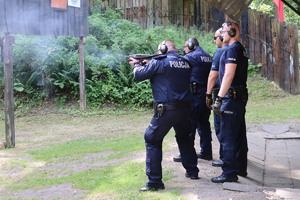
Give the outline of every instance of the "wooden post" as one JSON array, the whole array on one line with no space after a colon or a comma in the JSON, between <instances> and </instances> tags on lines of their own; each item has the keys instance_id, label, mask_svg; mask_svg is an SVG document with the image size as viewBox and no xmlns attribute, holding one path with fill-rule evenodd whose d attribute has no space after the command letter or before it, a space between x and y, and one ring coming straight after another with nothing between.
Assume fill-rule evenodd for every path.
<instances>
[{"instance_id":1,"label":"wooden post","mask_svg":"<svg viewBox=\"0 0 300 200\"><path fill-rule=\"evenodd\" d=\"M4 66L4 82L5 86L4 91L4 101L5 117L5 121L6 143L6 148L11 148L15 147L15 135L14 114L14 108L13 87L13 72L12 51L12 46L15 42L15 38L7 33L5 33L2 39L3 41L3 46L2 51Z\"/></svg>"},{"instance_id":2,"label":"wooden post","mask_svg":"<svg viewBox=\"0 0 300 200\"><path fill-rule=\"evenodd\" d=\"M86 100L85 83L85 74L84 57L84 50L85 38L81 36L80 38L79 45L79 57L80 71L80 75L79 79L80 83L80 106L81 110L86 110Z\"/></svg>"}]
</instances>

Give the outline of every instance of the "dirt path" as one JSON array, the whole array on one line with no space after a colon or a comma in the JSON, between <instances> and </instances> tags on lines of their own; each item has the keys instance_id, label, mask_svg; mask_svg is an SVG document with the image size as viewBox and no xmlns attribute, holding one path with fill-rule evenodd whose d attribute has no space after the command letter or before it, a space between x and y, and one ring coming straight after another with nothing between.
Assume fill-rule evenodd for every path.
<instances>
[{"instance_id":1,"label":"dirt path","mask_svg":"<svg viewBox=\"0 0 300 200\"><path fill-rule=\"evenodd\" d=\"M23 152L36 148L81 138L85 138L89 139L93 138L118 137L120 133L127 132L135 134L142 134L148 123L152 113L131 116L127 115L112 116L108 115L80 117L52 112L40 112L27 116L16 118L16 148L8 150L0 148L0 199L88 199L111 199L111 197L97 196L89 196L87 191L76 188L71 184L62 184L38 190L29 189L25 190L11 190L6 187L7 181L11 183L20 180L25 176L35 170L42 171L49 173L50 177L58 177L83 170L95 168L103 166L116 165L124 160L121 159L103 163L100 158L106 156L113 152L97 153L92 153L86 154L81 160L68 158L66 162L58 159L54 164L46 164L35 160L28 154ZM241 192L224 190L222 184L211 183L210 178L221 174L221 169L212 167L210 161L199 160L200 180L193 181L184 177L185 172L180 163L174 163L172 158L179 153L174 137L166 137L166 150L164 153L163 167L177 172L172 180L165 182L166 191L177 189L182 191L180 197L190 200L194 199L213 200L230 200L228 199L244 200L253 199L257 200L270 199L277 200L281 199L273 191L267 190L247 192ZM126 159L133 160L137 162L144 162L145 156L145 152L139 152ZM239 184L256 185L251 179L240 178ZM214 137L214 158L217 158L218 146L217 140ZM62 170L53 170L55 169L64 169ZM1 126L0 129L5 130Z\"/></svg>"}]
</instances>

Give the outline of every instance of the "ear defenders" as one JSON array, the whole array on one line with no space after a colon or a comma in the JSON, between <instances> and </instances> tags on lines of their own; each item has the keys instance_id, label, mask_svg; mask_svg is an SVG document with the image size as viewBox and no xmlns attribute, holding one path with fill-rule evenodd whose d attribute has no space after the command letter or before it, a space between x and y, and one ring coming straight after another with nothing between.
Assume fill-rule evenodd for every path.
<instances>
[{"instance_id":1,"label":"ear defenders","mask_svg":"<svg viewBox=\"0 0 300 200\"><path fill-rule=\"evenodd\" d=\"M236 29L234 28L230 28L229 32L228 30L228 35L231 37L235 37L236 35ZM229 26L233 26L233 23L230 21L229 21L225 23L227 24L225 25Z\"/></svg>"},{"instance_id":2,"label":"ear defenders","mask_svg":"<svg viewBox=\"0 0 300 200\"><path fill-rule=\"evenodd\" d=\"M195 49L195 44L193 42L191 37L188 41L188 46L187 44L188 49L192 51L193 50Z\"/></svg>"},{"instance_id":3,"label":"ear defenders","mask_svg":"<svg viewBox=\"0 0 300 200\"><path fill-rule=\"evenodd\" d=\"M159 51L163 54L167 53L168 49L168 48L165 43L167 41L164 41L161 45L159 50L161 50Z\"/></svg>"},{"instance_id":4,"label":"ear defenders","mask_svg":"<svg viewBox=\"0 0 300 200\"><path fill-rule=\"evenodd\" d=\"M228 35L231 37L235 37L236 35L236 29L234 28L230 28L229 32L228 30Z\"/></svg>"}]
</instances>

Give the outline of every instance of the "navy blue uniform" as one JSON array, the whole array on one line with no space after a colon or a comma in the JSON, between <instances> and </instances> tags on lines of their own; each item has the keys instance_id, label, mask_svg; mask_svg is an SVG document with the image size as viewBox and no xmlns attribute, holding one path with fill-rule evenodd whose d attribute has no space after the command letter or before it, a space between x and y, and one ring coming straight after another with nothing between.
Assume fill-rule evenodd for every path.
<instances>
[{"instance_id":1,"label":"navy blue uniform","mask_svg":"<svg viewBox=\"0 0 300 200\"><path fill-rule=\"evenodd\" d=\"M212 141L210 124L209 120L210 114L210 110L206 105L206 90L208 78L212 63L212 59L210 55L201 48L202 47L197 46L195 50L184 56L189 62L191 64L192 70L191 76L190 80L191 84L196 83L197 87L197 91L193 95L192 125L192 131L190 136L192 141L196 140L195 139L196 128L200 137L200 145L201 149L200 153L205 156L212 157L212 148L211 141Z\"/></svg>"},{"instance_id":2,"label":"navy blue uniform","mask_svg":"<svg viewBox=\"0 0 300 200\"><path fill-rule=\"evenodd\" d=\"M229 47L228 45L224 45L223 47L218 49L214 54L213 59L211 70L219 72L219 69L220 59L225 50ZM218 115L214 114L214 122L215 132L219 142L220 142L220 148L219 153L221 161L223 157L222 148L223 150L220 140L220 115ZM214 101L217 96L219 91L220 85L218 78L214 87L213 91L214 95Z\"/></svg>"},{"instance_id":3,"label":"navy blue uniform","mask_svg":"<svg viewBox=\"0 0 300 200\"><path fill-rule=\"evenodd\" d=\"M189 90L189 81L191 70L189 64L182 59L175 51L169 51L166 55L162 55L157 58L152 59L148 65L133 68L136 81L142 81L146 79L150 79L152 91L154 99L154 105L161 104L165 105L165 111L160 116L155 108L155 113L151 120L150 124L146 130L144 136L146 147L146 173L148 177L147 186L156 188L164 186L162 179L162 169L161 165L162 157L162 145L163 139L168 132L173 127L175 131L175 135L182 158L182 164L187 173L198 176L197 158L195 150L189 137L189 133L191 132L191 124L190 120L191 110L191 96Z\"/></svg>"},{"instance_id":4,"label":"navy blue uniform","mask_svg":"<svg viewBox=\"0 0 300 200\"><path fill-rule=\"evenodd\" d=\"M227 93L222 101L221 110L221 121L220 125L221 133L221 142L223 149L223 160L224 164L222 167L223 173L224 175L233 177L240 173L243 174L247 172L247 154L248 150L246 134L245 114L246 110L246 106L248 98L248 94L246 91L247 84L248 58L246 52L244 48L240 42L236 42L229 46L229 47L223 54L220 61L219 78L221 84L225 71L225 63L233 63L237 65L234 77L230 87L232 89L239 87L243 88L243 98L233 98L229 91Z\"/></svg>"}]
</instances>

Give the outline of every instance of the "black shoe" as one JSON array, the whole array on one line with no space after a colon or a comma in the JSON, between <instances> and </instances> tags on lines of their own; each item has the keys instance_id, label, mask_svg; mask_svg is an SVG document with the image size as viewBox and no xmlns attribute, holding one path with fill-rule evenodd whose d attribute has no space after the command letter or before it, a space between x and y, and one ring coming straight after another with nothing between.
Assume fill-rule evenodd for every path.
<instances>
[{"instance_id":1,"label":"black shoe","mask_svg":"<svg viewBox=\"0 0 300 200\"><path fill-rule=\"evenodd\" d=\"M199 179L198 175L192 175L188 173L185 173L185 177L189 178L193 180L195 180Z\"/></svg>"},{"instance_id":2,"label":"black shoe","mask_svg":"<svg viewBox=\"0 0 300 200\"><path fill-rule=\"evenodd\" d=\"M215 183L219 183L230 182L237 182L238 178L239 177L235 176L230 177L232 176L228 176L221 174L223 175L221 175L217 177L211 178L211 181Z\"/></svg>"},{"instance_id":3,"label":"black shoe","mask_svg":"<svg viewBox=\"0 0 300 200\"><path fill-rule=\"evenodd\" d=\"M174 162L182 162L181 155L177 156L176 155L173 159Z\"/></svg>"},{"instance_id":4,"label":"black shoe","mask_svg":"<svg viewBox=\"0 0 300 200\"><path fill-rule=\"evenodd\" d=\"M141 187L139 191L143 192L150 191L156 191L165 189L165 187L164 186L158 187L154 187L146 186L142 188Z\"/></svg>"},{"instance_id":5,"label":"black shoe","mask_svg":"<svg viewBox=\"0 0 300 200\"><path fill-rule=\"evenodd\" d=\"M210 155L205 155L201 153L200 153L196 155L198 156L197 157L201 159L208 160L208 161L212 160L212 156Z\"/></svg>"},{"instance_id":6,"label":"black shoe","mask_svg":"<svg viewBox=\"0 0 300 200\"><path fill-rule=\"evenodd\" d=\"M247 172L238 171L237 174L239 176L243 177L247 177Z\"/></svg>"},{"instance_id":7,"label":"black shoe","mask_svg":"<svg viewBox=\"0 0 300 200\"><path fill-rule=\"evenodd\" d=\"M217 167L222 167L224 163L224 162L220 160L221 161L214 161L212 162L212 166Z\"/></svg>"}]
</instances>

